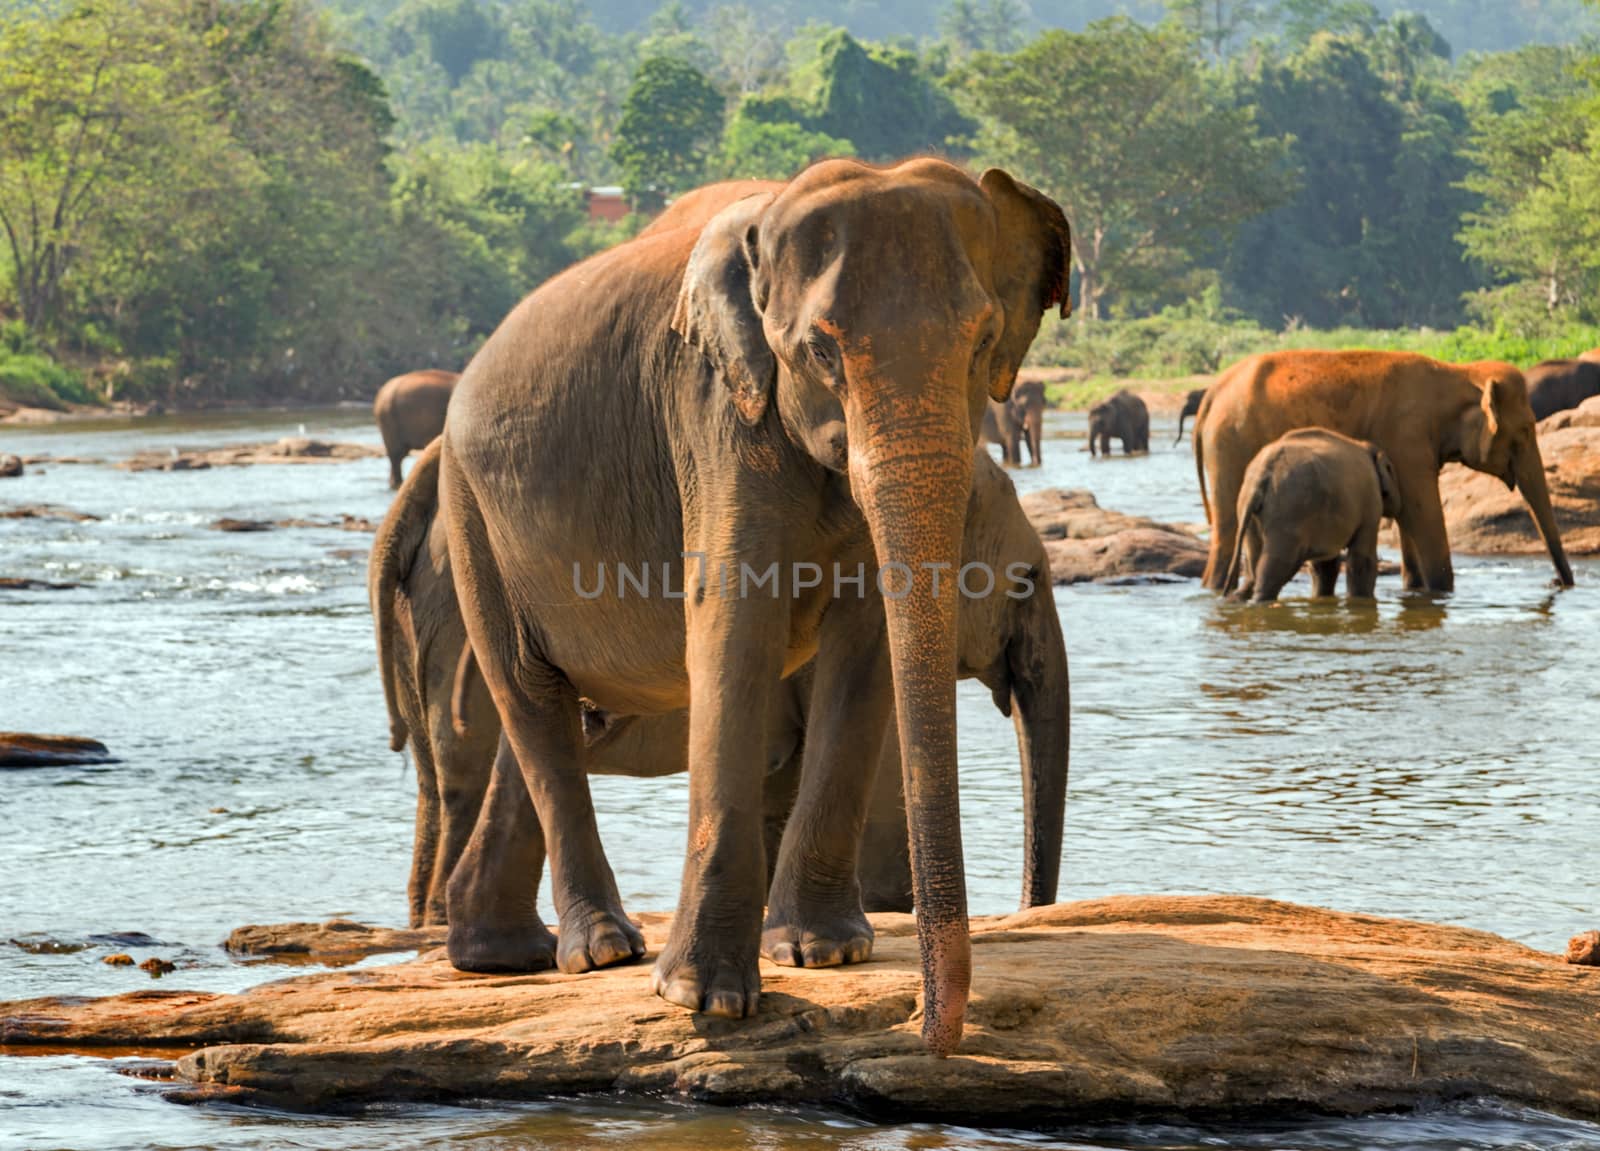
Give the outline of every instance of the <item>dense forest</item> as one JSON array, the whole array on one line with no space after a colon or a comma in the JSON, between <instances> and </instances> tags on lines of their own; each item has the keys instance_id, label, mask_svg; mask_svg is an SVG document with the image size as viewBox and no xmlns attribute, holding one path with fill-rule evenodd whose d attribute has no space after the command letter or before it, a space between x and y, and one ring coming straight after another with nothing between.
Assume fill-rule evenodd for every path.
<instances>
[{"instance_id":1,"label":"dense forest","mask_svg":"<svg viewBox=\"0 0 1600 1151\"><path fill-rule=\"evenodd\" d=\"M340 398L368 395L387 374L421 365L459 366L518 298L560 268L632 233L671 196L710 178L783 177L825 155L884 160L930 151L974 167L1001 163L1061 201L1075 227L1078 324L1041 342L1039 358L1110 373L1203 371L1271 341L1387 343L1521 358L1590 341L1600 313L1599 47L1583 37L1593 13L1575 0L1418 0L1405 11L1355 0L948 0L941 8L903 0L819 0L806 4L526 0L45 0L0 6L0 389L15 400ZM585 191L620 184L634 213L617 222L590 219Z\"/></svg>"}]
</instances>

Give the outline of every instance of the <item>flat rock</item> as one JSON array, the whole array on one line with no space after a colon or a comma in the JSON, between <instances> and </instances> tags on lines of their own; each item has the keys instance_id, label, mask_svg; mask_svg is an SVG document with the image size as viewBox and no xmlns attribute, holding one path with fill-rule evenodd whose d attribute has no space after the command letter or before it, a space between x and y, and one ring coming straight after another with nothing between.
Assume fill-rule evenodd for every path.
<instances>
[{"instance_id":1,"label":"flat rock","mask_svg":"<svg viewBox=\"0 0 1600 1151\"><path fill-rule=\"evenodd\" d=\"M176 1074L189 1093L309 1107L383 1101L496 1097L524 1100L593 1090L668 1093L710 1102L844 1106L873 1116L1020 1125L1077 1119L1204 1112L1248 1116L1311 1109L1355 1114L1484 1096L1583 1118L1600 1117L1600 973L1485 933L1237 897L1112 897L974 921L973 994L961 1050L946 1061L929 1057L919 1038L917 947L910 916L874 915L878 939L873 961L847 968L793 969L764 964L760 1014L742 1022L691 1015L650 995L650 961L583 974L475 976L454 972L439 951L404 964L315 974L265 984L238 995L156 990L97 999L51 998L0 1004L0 1045L196 1048L178 1058ZM643 923L652 955L662 947L665 916Z\"/></svg>"},{"instance_id":2,"label":"flat rock","mask_svg":"<svg viewBox=\"0 0 1600 1151\"><path fill-rule=\"evenodd\" d=\"M0 577L0 591L72 590L81 587L79 583L47 581L23 577Z\"/></svg>"},{"instance_id":3,"label":"flat rock","mask_svg":"<svg viewBox=\"0 0 1600 1151\"><path fill-rule=\"evenodd\" d=\"M101 764L118 762L103 743L89 738L9 732L0 732L0 768L17 768Z\"/></svg>"},{"instance_id":4,"label":"flat rock","mask_svg":"<svg viewBox=\"0 0 1600 1151\"><path fill-rule=\"evenodd\" d=\"M130 471L173 471L204 470L212 467L278 464L328 463L382 457L382 449L374 445L330 442L302 437L289 437L270 443L232 445L218 448L183 451L175 449L143 451L120 462L117 466Z\"/></svg>"},{"instance_id":5,"label":"flat rock","mask_svg":"<svg viewBox=\"0 0 1600 1151\"><path fill-rule=\"evenodd\" d=\"M1207 545L1189 528L1100 508L1093 494L1086 490L1051 488L1021 496L1021 505L1045 544L1055 584L1067 584L1091 581L1123 583L1150 577L1198 578L1205 571Z\"/></svg>"},{"instance_id":6,"label":"flat rock","mask_svg":"<svg viewBox=\"0 0 1600 1151\"><path fill-rule=\"evenodd\" d=\"M416 929L400 929L370 926L346 919L337 918L322 922L301 922L271 925L250 925L234 929L223 945L228 952L238 955L261 957L288 957L332 964L350 962L375 954L425 950L444 946L448 928L439 926Z\"/></svg>"},{"instance_id":7,"label":"flat rock","mask_svg":"<svg viewBox=\"0 0 1600 1151\"><path fill-rule=\"evenodd\" d=\"M12 505L0 507L0 519L60 519L78 522L94 522L100 520L99 516L52 504L33 504L29 505Z\"/></svg>"}]
</instances>

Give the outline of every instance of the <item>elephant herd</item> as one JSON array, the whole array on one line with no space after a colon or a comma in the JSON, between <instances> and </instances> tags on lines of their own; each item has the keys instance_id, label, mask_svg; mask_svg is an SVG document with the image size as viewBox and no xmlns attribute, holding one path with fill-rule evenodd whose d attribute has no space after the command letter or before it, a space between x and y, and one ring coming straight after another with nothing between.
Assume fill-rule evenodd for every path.
<instances>
[{"instance_id":1,"label":"elephant herd","mask_svg":"<svg viewBox=\"0 0 1600 1151\"><path fill-rule=\"evenodd\" d=\"M874 945L866 910L915 909L923 971L922 1036L935 1055L954 1051L962 1032L971 968L956 772L955 681L975 677L1016 725L1024 795L1023 906L1054 901L1060 864L1070 728L1067 658L1046 554L1007 477L976 441L1000 441L1008 464L1040 463L1043 389L1016 385L1017 373L1046 312L1069 313L1070 228L1057 204L996 168L976 179L943 161L920 159L883 169L825 160L786 183L740 180L686 194L639 236L549 280L513 310L459 377L417 372L386 384L376 408L399 492L374 544L369 582L393 747L411 746L420 782L409 902L414 923L448 923L448 957L462 971L585 971L643 956L599 837L587 776L689 774L689 828L677 916L651 976L656 994L690 1010L737 1019L757 1009L760 957L791 967L862 962ZM1224 592L1239 578L1266 599L1308 559L1325 591L1349 550L1351 590L1369 595L1378 519L1400 524L1407 586L1448 590L1451 572L1437 485L1438 467L1455 459L1521 486L1565 584L1572 579L1552 517L1524 382L1514 369L1366 353L1295 353L1249 359L1223 375L1196 405L1194 447L1213 535L1206 584ZM1148 450L1148 412L1125 392L1091 412L1091 434ZM540 921L537 895L546 863L560 934ZM441 413L437 439L402 418L409 407ZM402 485L399 462L422 436L427 447Z\"/></svg>"}]
</instances>

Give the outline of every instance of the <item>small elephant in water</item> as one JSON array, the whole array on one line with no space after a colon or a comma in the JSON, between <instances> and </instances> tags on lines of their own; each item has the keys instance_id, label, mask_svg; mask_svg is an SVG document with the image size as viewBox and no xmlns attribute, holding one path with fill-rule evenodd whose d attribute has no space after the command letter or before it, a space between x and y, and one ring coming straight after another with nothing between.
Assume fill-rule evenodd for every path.
<instances>
[{"instance_id":1,"label":"small elephant in water","mask_svg":"<svg viewBox=\"0 0 1600 1151\"><path fill-rule=\"evenodd\" d=\"M1101 455L1110 456L1110 442L1113 435L1122 441L1124 454L1149 451L1149 413L1144 401L1125 388L1089 409L1089 444L1091 455L1096 454L1097 443Z\"/></svg>"},{"instance_id":2,"label":"small elephant in water","mask_svg":"<svg viewBox=\"0 0 1600 1151\"><path fill-rule=\"evenodd\" d=\"M1382 520L1402 514L1397 474L1387 454L1374 444L1318 427L1293 430L1262 449L1247 468L1237 507L1238 530L1229 572L1229 584L1240 574L1241 559L1248 561L1248 573L1236 598L1270 603L1306 562L1312 563L1315 596L1333 595L1342 555L1347 555L1347 591L1352 597L1371 598L1375 593L1378 535Z\"/></svg>"},{"instance_id":3,"label":"small elephant in water","mask_svg":"<svg viewBox=\"0 0 1600 1151\"><path fill-rule=\"evenodd\" d=\"M390 488L398 489L402 482L401 462L411 451L423 449L442 433L449 401L460 374L441 370L429 369L407 373L388 380L378 391L373 408L390 464Z\"/></svg>"},{"instance_id":4,"label":"small elephant in water","mask_svg":"<svg viewBox=\"0 0 1600 1151\"><path fill-rule=\"evenodd\" d=\"M1586 400L1600 394L1600 348L1586 353L1575 359L1560 359L1541 362L1525 372L1529 405L1536 420L1541 421L1558 412L1577 407Z\"/></svg>"},{"instance_id":5,"label":"small elephant in water","mask_svg":"<svg viewBox=\"0 0 1600 1151\"><path fill-rule=\"evenodd\" d=\"M1174 442L1174 446L1181 442L1183 436L1185 420L1198 414L1202 402L1206 394L1207 388L1191 389L1187 394L1184 405L1179 416L1177 434Z\"/></svg>"},{"instance_id":6,"label":"small elephant in water","mask_svg":"<svg viewBox=\"0 0 1600 1151\"><path fill-rule=\"evenodd\" d=\"M380 658L390 713L392 747L412 746L419 787L410 895L412 926L447 922L446 883L473 830L490 784L501 728L489 692L463 655L466 647L437 497L439 446L425 450L386 516L375 541L370 577L372 606L381 635ZM1018 503L1012 483L984 451L977 452L962 555L964 564L983 564L997 579L992 594L963 598L959 621L959 675L979 679L1016 724L1024 787L1023 907L1054 902L1057 887L1068 764L1069 709L1067 661L1044 548ZM911 873L897 739L891 727L877 758L879 768L857 866L865 910L910 910ZM615 717L591 707L583 715L588 772L653 777L687 770L688 713ZM810 664L785 680L769 750L765 800L768 879L775 867L783 829L798 791L815 674ZM535 875L544 851L543 834L513 761L496 769L494 809L505 813L498 839L528 864L516 871L521 884ZM1016 574L1032 583L1032 595L1006 595Z\"/></svg>"}]
</instances>

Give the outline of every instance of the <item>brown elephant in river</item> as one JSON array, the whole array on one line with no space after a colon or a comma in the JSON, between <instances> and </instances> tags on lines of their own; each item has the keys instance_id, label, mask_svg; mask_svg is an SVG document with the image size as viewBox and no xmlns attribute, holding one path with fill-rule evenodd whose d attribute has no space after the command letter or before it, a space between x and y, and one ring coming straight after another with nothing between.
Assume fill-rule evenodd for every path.
<instances>
[{"instance_id":1,"label":"brown elephant in river","mask_svg":"<svg viewBox=\"0 0 1600 1151\"><path fill-rule=\"evenodd\" d=\"M1526 380L1529 404L1536 421L1541 421L1560 411L1577 407L1586 400L1600 394L1600 350L1593 350L1575 359L1561 359L1544 361L1526 370Z\"/></svg>"},{"instance_id":2,"label":"brown elephant in river","mask_svg":"<svg viewBox=\"0 0 1600 1151\"><path fill-rule=\"evenodd\" d=\"M1392 462L1399 485L1400 515L1395 518L1401 539L1405 588L1445 592L1453 589L1453 567L1438 485L1439 468L1451 460L1502 479L1511 489L1520 487L1564 587L1572 585L1572 574L1556 524L1523 377L1512 365L1495 362L1451 365L1410 353L1297 351L1253 356L1226 370L1204 399L1194 427L1194 451L1202 498L1212 530L1204 583L1215 591L1230 592L1228 566L1235 547L1239 495L1249 463L1262 448L1294 427L1324 427L1379 446Z\"/></svg>"},{"instance_id":3,"label":"brown elephant in river","mask_svg":"<svg viewBox=\"0 0 1600 1151\"><path fill-rule=\"evenodd\" d=\"M1022 447L1027 446L1030 468L1042 465L1042 436L1043 414L1047 405L1044 382L1036 380L1018 381L1007 401L990 401L983 423L982 440L1001 446L1006 467L1022 467Z\"/></svg>"},{"instance_id":4,"label":"brown elephant in river","mask_svg":"<svg viewBox=\"0 0 1600 1151\"><path fill-rule=\"evenodd\" d=\"M424 448L442 433L449 401L460 374L448 371L428 369L408 373L389 379L378 391L373 408L390 464L390 487L397 490L402 482L401 463L410 452Z\"/></svg>"},{"instance_id":5,"label":"brown elephant in river","mask_svg":"<svg viewBox=\"0 0 1600 1151\"><path fill-rule=\"evenodd\" d=\"M1206 393L1207 388L1191 389L1186 396L1184 404L1180 412L1174 446L1181 442L1184 430L1184 424L1187 419L1197 414Z\"/></svg>"},{"instance_id":6,"label":"brown elephant in river","mask_svg":"<svg viewBox=\"0 0 1600 1151\"><path fill-rule=\"evenodd\" d=\"M1356 441L1324 428L1301 428L1284 435L1260 451L1248 466L1238 500L1236 541L1227 579L1230 586L1240 574L1242 560L1248 560L1244 582L1237 593L1239 599L1273 602L1285 584L1309 561L1313 566L1314 596L1333 596L1342 556L1347 553L1347 592L1354 598L1372 598L1376 589L1378 536L1383 519L1401 516L1398 478L1389 457L1374 444Z\"/></svg>"},{"instance_id":7,"label":"brown elephant in river","mask_svg":"<svg viewBox=\"0 0 1600 1151\"><path fill-rule=\"evenodd\" d=\"M1090 409L1088 421L1090 453L1094 456L1098 442L1100 455L1111 455L1110 441L1113 436L1121 440L1124 454L1149 451L1149 418L1148 407L1142 399L1127 389L1122 389Z\"/></svg>"},{"instance_id":8,"label":"brown elephant in river","mask_svg":"<svg viewBox=\"0 0 1600 1151\"><path fill-rule=\"evenodd\" d=\"M483 802L501 729L486 688L461 660L465 637L455 597L436 499L438 446L425 450L386 516L375 541L369 583L374 614L392 613L392 641L382 653L393 741L412 744L419 790L410 892L412 926L447 922L446 884ZM1012 484L986 453L977 456L962 552L963 563L995 574L995 588L964 598L960 615L959 675L980 679L992 692L997 707L1015 719L1021 756L1025 813L1022 907L1055 901L1068 762L1069 712L1067 660L1043 546L1018 502ZM900 786L899 748L891 730L885 744L858 868L865 911L909 910L911 898L906 821ZM586 708L583 716L588 773L653 777L687 770L687 712L651 717L612 717ZM813 678L809 665L785 680L769 752L765 803L769 868L798 785ZM531 805L515 804L527 835L542 837Z\"/></svg>"},{"instance_id":9,"label":"brown elephant in river","mask_svg":"<svg viewBox=\"0 0 1600 1151\"><path fill-rule=\"evenodd\" d=\"M850 768L847 749L879 746L892 704L901 736L924 980L924 1039L943 1054L959 1042L970 976L955 759L956 598L933 593L931 574L958 566L975 443L986 399L1005 399L1046 309L1065 302L1071 234L1057 205L996 169L976 180L951 164L925 158L882 170L840 159L815 165L778 190L734 200L706 224L644 234L555 277L521 304L471 361L456 390L442 444L440 495L466 631L542 826L561 829L548 842L560 968L572 973L640 956L644 942L625 914L598 836L586 781L580 699L609 714L658 714L689 706L690 832L678 912L652 981L664 999L718 1016L748 1016L758 1003L758 954L786 964L856 962L870 955L872 931L861 909L855 865L871 774ZM495 839L496 782L450 887L450 958L464 969L515 967L551 947L514 862ZM765 747L781 678L815 657L819 685L801 783L766 899L760 822L764 768L749 749ZM855 572L876 560L886 591L881 630L868 625L877 597L845 594L818 572ZM586 585L577 574L626 563L665 577L655 594Z\"/></svg>"}]
</instances>

